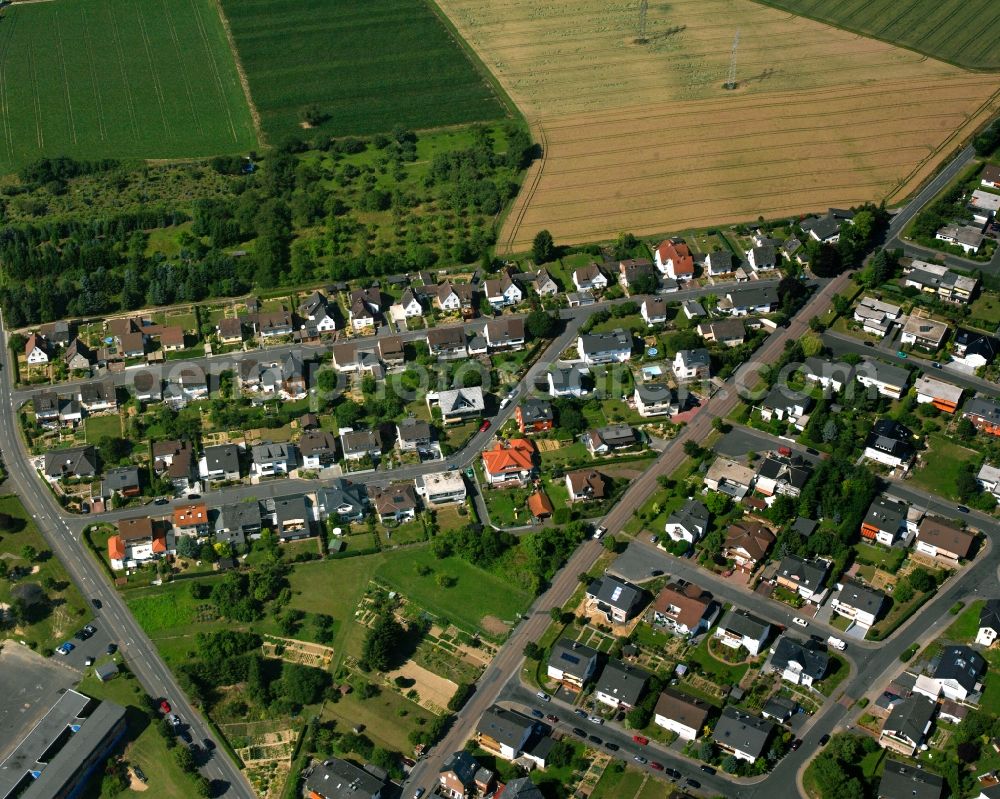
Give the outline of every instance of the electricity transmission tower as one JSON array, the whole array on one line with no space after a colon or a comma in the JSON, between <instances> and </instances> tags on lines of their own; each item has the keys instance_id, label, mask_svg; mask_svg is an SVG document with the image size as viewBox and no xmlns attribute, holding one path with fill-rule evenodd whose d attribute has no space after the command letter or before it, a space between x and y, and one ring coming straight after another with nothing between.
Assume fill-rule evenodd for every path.
<instances>
[{"instance_id":1,"label":"electricity transmission tower","mask_svg":"<svg viewBox=\"0 0 1000 799\"><path fill-rule=\"evenodd\" d=\"M737 29L732 46L730 63L729 65L727 79L723 88L731 90L736 88L736 75L737 53L740 35Z\"/></svg>"},{"instance_id":2,"label":"electricity transmission tower","mask_svg":"<svg viewBox=\"0 0 1000 799\"><path fill-rule=\"evenodd\" d=\"M638 32L636 43L643 44L647 42L646 35L646 29L648 6L648 0L641 0L639 9Z\"/></svg>"}]
</instances>

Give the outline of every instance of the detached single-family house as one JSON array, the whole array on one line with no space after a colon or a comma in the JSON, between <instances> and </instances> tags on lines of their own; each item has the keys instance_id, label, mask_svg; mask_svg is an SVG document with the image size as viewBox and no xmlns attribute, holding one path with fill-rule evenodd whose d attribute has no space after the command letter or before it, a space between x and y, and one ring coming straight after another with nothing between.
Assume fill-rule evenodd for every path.
<instances>
[{"instance_id":1,"label":"detached single-family house","mask_svg":"<svg viewBox=\"0 0 1000 799\"><path fill-rule=\"evenodd\" d=\"M362 768L348 761L337 758L332 758L312 766L305 780L305 795L312 799L386 799L390 794L384 773L376 771L375 767Z\"/></svg>"},{"instance_id":2,"label":"detached single-family house","mask_svg":"<svg viewBox=\"0 0 1000 799\"><path fill-rule=\"evenodd\" d=\"M901 501L893 501L884 496L878 496L871 504L861 525L860 533L863 540L874 541L886 547L891 546L907 532L907 514L909 510L908 506Z\"/></svg>"},{"instance_id":3,"label":"detached single-family house","mask_svg":"<svg viewBox=\"0 0 1000 799\"><path fill-rule=\"evenodd\" d=\"M734 347L744 343L746 336L746 325L741 319L730 319L707 323L698 324L697 332L705 341L718 343L725 346Z\"/></svg>"},{"instance_id":4,"label":"detached single-family house","mask_svg":"<svg viewBox=\"0 0 1000 799\"><path fill-rule=\"evenodd\" d=\"M51 358L51 349L47 340L38 334L32 333L27 340L25 347L25 357L28 364L31 365L48 364Z\"/></svg>"},{"instance_id":5,"label":"detached single-family house","mask_svg":"<svg viewBox=\"0 0 1000 799\"><path fill-rule=\"evenodd\" d=\"M974 369L978 369L993 362L1000 353L1000 340L990 335L958 328L954 337L952 357L953 360Z\"/></svg>"},{"instance_id":6,"label":"detached single-family house","mask_svg":"<svg viewBox=\"0 0 1000 799\"><path fill-rule=\"evenodd\" d=\"M199 474L201 478L212 482L227 481L239 481L241 476L240 465L240 448L234 444L224 444L205 447L203 456L199 462Z\"/></svg>"},{"instance_id":7,"label":"detached single-family house","mask_svg":"<svg viewBox=\"0 0 1000 799\"><path fill-rule=\"evenodd\" d=\"M148 517L122 519L117 522L117 534L108 539L108 552L111 568L118 571L133 563L141 563L162 557L173 551L173 535L168 536L166 525L154 521Z\"/></svg>"},{"instance_id":8,"label":"detached single-family house","mask_svg":"<svg viewBox=\"0 0 1000 799\"><path fill-rule=\"evenodd\" d=\"M256 314L256 327L258 335L263 339L268 339L283 336L290 336L294 331L293 320L290 312L283 310L278 310L271 312L260 312Z\"/></svg>"},{"instance_id":9,"label":"detached single-family house","mask_svg":"<svg viewBox=\"0 0 1000 799\"><path fill-rule=\"evenodd\" d=\"M342 478L338 478L316 490L315 495L318 520L333 518L346 522L361 521L369 504L369 496L364 485L352 482Z\"/></svg>"},{"instance_id":10,"label":"detached single-family house","mask_svg":"<svg viewBox=\"0 0 1000 799\"><path fill-rule=\"evenodd\" d=\"M665 383L636 383L633 398L638 414L645 418L677 414L680 410L680 406L677 391Z\"/></svg>"},{"instance_id":11,"label":"detached single-family house","mask_svg":"<svg viewBox=\"0 0 1000 799\"><path fill-rule=\"evenodd\" d=\"M272 477L286 474L297 466L296 448L292 444L284 443L263 443L252 447L251 454L252 460L251 471L253 475L259 478Z\"/></svg>"},{"instance_id":12,"label":"detached single-family house","mask_svg":"<svg viewBox=\"0 0 1000 799\"><path fill-rule=\"evenodd\" d=\"M800 370L805 380L818 384L824 388L838 393L846 386L852 383L855 378L855 371L853 365L843 362L835 362L831 360L815 357L807 357Z\"/></svg>"},{"instance_id":13,"label":"detached single-family house","mask_svg":"<svg viewBox=\"0 0 1000 799\"><path fill-rule=\"evenodd\" d=\"M725 457L718 456L709 468L704 477L704 484L708 489L727 494L737 500L741 500L749 492L755 481L756 473L751 469Z\"/></svg>"},{"instance_id":14,"label":"detached single-family house","mask_svg":"<svg viewBox=\"0 0 1000 799\"><path fill-rule=\"evenodd\" d=\"M566 638L561 638L553 645L547 665L547 676L561 683L569 689L578 691L595 676L600 654L597 650L591 648Z\"/></svg>"},{"instance_id":15,"label":"detached single-family house","mask_svg":"<svg viewBox=\"0 0 1000 799\"><path fill-rule=\"evenodd\" d=\"M916 380L915 387L917 394L917 402L921 404L930 403L940 410L949 413L955 413L961 400L963 389L959 387L933 378L926 375L922 375Z\"/></svg>"},{"instance_id":16,"label":"detached single-family house","mask_svg":"<svg viewBox=\"0 0 1000 799\"><path fill-rule=\"evenodd\" d=\"M468 355L464 328L457 326L435 328L427 331L426 340L430 355L442 360L465 359Z\"/></svg>"},{"instance_id":17,"label":"detached single-family house","mask_svg":"<svg viewBox=\"0 0 1000 799\"><path fill-rule=\"evenodd\" d=\"M901 343L918 347L928 352L936 352L942 345L949 329L947 323L929 318L917 316L916 313L911 313L904 323L900 339Z\"/></svg>"},{"instance_id":18,"label":"detached single-family house","mask_svg":"<svg viewBox=\"0 0 1000 799\"><path fill-rule=\"evenodd\" d=\"M631 426L623 424L616 424L590 430L581 437L585 446L592 456L609 454L619 450L635 447L639 444L639 440Z\"/></svg>"},{"instance_id":19,"label":"detached single-family house","mask_svg":"<svg viewBox=\"0 0 1000 799\"><path fill-rule=\"evenodd\" d=\"M45 452L43 469L45 476L51 481L63 478L91 478L97 475L97 455L94 447L89 445L53 451Z\"/></svg>"},{"instance_id":20,"label":"detached single-family house","mask_svg":"<svg viewBox=\"0 0 1000 799\"><path fill-rule=\"evenodd\" d=\"M485 408L485 400L481 386L441 391L437 393L429 392L426 398L429 408L438 407L444 424L458 423L483 416Z\"/></svg>"},{"instance_id":21,"label":"detached single-family house","mask_svg":"<svg viewBox=\"0 0 1000 799\"><path fill-rule=\"evenodd\" d=\"M965 645L951 645L944 648L936 659L936 666L931 674L919 674L913 688L914 692L922 694L936 701L942 697L954 701L967 702L971 697L982 694L981 679L987 671L987 663L981 654Z\"/></svg>"},{"instance_id":22,"label":"detached single-family house","mask_svg":"<svg viewBox=\"0 0 1000 799\"><path fill-rule=\"evenodd\" d=\"M312 529L312 523L314 516L306 496L297 494L273 499L273 514L274 530L280 540L285 541L309 537L313 534Z\"/></svg>"},{"instance_id":23,"label":"detached single-family house","mask_svg":"<svg viewBox=\"0 0 1000 799\"><path fill-rule=\"evenodd\" d=\"M841 227L844 222L852 223L854 214L848 210L830 208L826 215L819 217L812 217L803 221L800 225L810 238L823 244L834 244L838 242L840 237Z\"/></svg>"},{"instance_id":24,"label":"detached single-family house","mask_svg":"<svg viewBox=\"0 0 1000 799\"><path fill-rule=\"evenodd\" d=\"M975 643L987 647L993 646L1000 634L1000 599L993 598L986 601L981 609L978 630Z\"/></svg>"},{"instance_id":25,"label":"detached single-family house","mask_svg":"<svg viewBox=\"0 0 1000 799\"><path fill-rule=\"evenodd\" d=\"M385 488L374 488L370 490L371 501L380 521L385 523L388 519L400 523L415 519L418 505L414 484L409 482L399 482L391 484Z\"/></svg>"},{"instance_id":26,"label":"detached single-family house","mask_svg":"<svg viewBox=\"0 0 1000 799\"><path fill-rule=\"evenodd\" d=\"M423 452L431 449L433 442L433 432L429 422L413 417L408 417L396 424L396 445L402 452Z\"/></svg>"},{"instance_id":27,"label":"detached single-family house","mask_svg":"<svg viewBox=\"0 0 1000 799\"><path fill-rule=\"evenodd\" d=\"M107 470L102 481L101 490L101 496L110 497L117 493L124 497L131 497L138 496L141 492L140 477L138 467L134 466L124 466Z\"/></svg>"},{"instance_id":28,"label":"detached single-family house","mask_svg":"<svg viewBox=\"0 0 1000 799\"><path fill-rule=\"evenodd\" d=\"M733 560L740 569L746 571L753 571L763 560L774 543L775 537L769 529L759 523L749 522L743 522L729 526L725 543L724 557L728 560Z\"/></svg>"},{"instance_id":29,"label":"detached single-family house","mask_svg":"<svg viewBox=\"0 0 1000 799\"><path fill-rule=\"evenodd\" d=\"M830 572L831 565L829 561L817 558L808 560L792 553L783 557L779 564L775 577L777 584L791 591L798 593L805 601L820 604L824 599L827 592L826 582Z\"/></svg>"},{"instance_id":30,"label":"detached single-family house","mask_svg":"<svg viewBox=\"0 0 1000 799\"><path fill-rule=\"evenodd\" d=\"M963 408L962 415L972 423L978 431L995 436L1000 436L1000 402L990 397L978 395L966 402Z\"/></svg>"},{"instance_id":31,"label":"detached single-family house","mask_svg":"<svg viewBox=\"0 0 1000 799\"><path fill-rule=\"evenodd\" d=\"M172 526L177 534L199 537L207 535L210 529L208 508L205 503L201 502L178 506L173 509L172 518Z\"/></svg>"},{"instance_id":32,"label":"detached single-family house","mask_svg":"<svg viewBox=\"0 0 1000 799\"><path fill-rule=\"evenodd\" d=\"M259 501L255 501L230 503L219 508L214 529L216 541L227 542L233 545L243 545L248 537L258 536L262 530L262 518Z\"/></svg>"},{"instance_id":33,"label":"detached single-family house","mask_svg":"<svg viewBox=\"0 0 1000 799\"><path fill-rule=\"evenodd\" d=\"M216 333L221 343L225 345L241 344L244 337L244 329L242 320L237 317L233 318L224 318L219 321L216 326Z\"/></svg>"},{"instance_id":34,"label":"detached single-family house","mask_svg":"<svg viewBox=\"0 0 1000 799\"><path fill-rule=\"evenodd\" d=\"M498 309L519 304L523 298L523 294L520 288L510 278L507 274L503 274L497 279L489 279L484 282L484 288L486 300L494 309Z\"/></svg>"},{"instance_id":35,"label":"detached single-family house","mask_svg":"<svg viewBox=\"0 0 1000 799\"><path fill-rule=\"evenodd\" d=\"M616 659L608 659L595 684L595 696L598 701L616 710L630 710L636 706L644 693L650 676L647 672Z\"/></svg>"},{"instance_id":36,"label":"detached single-family house","mask_svg":"<svg viewBox=\"0 0 1000 799\"><path fill-rule=\"evenodd\" d=\"M753 286L739 289L730 290L719 303L718 307L721 312L740 317L752 314L766 314L774 312L777 308L778 302L777 289L771 286Z\"/></svg>"},{"instance_id":37,"label":"detached single-family house","mask_svg":"<svg viewBox=\"0 0 1000 799\"><path fill-rule=\"evenodd\" d=\"M915 548L920 553L943 560L949 565L955 567L960 561L968 559L972 552L975 542L975 535L962 529L955 521L929 516L921 521L918 529Z\"/></svg>"},{"instance_id":38,"label":"detached single-family house","mask_svg":"<svg viewBox=\"0 0 1000 799\"><path fill-rule=\"evenodd\" d=\"M484 335L489 350L518 350L524 347L526 339L525 324L523 318L507 317L488 320L485 326Z\"/></svg>"},{"instance_id":39,"label":"detached single-family house","mask_svg":"<svg viewBox=\"0 0 1000 799\"><path fill-rule=\"evenodd\" d=\"M657 269L665 276L675 280L688 280L694 277L694 260L688 245L680 239L669 239L660 243L654 252L654 261Z\"/></svg>"},{"instance_id":40,"label":"detached single-family house","mask_svg":"<svg viewBox=\"0 0 1000 799\"><path fill-rule=\"evenodd\" d=\"M878 799L941 799L944 783L944 778L921 767L893 760L887 758L876 795ZM996 799L996 795L983 792L977 799Z\"/></svg>"},{"instance_id":41,"label":"detached single-family house","mask_svg":"<svg viewBox=\"0 0 1000 799\"><path fill-rule=\"evenodd\" d=\"M337 459L337 438L330 432L322 429L306 430L298 440L297 445L302 458L302 467L309 470L319 470L333 465Z\"/></svg>"},{"instance_id":42,"label":"detached single-family house","mask_svg":"<svg viewBox=\"0 0 1000 799\"><path fill-rule=\"evenodd\" d=\"M650 261L646 259L627 259L619 262L619 274L618 281L627 294L631 295L632 289L637 279L649 275L657 275L656 271Z\"/></svg>"},{"instance_id":43,"label":"detached single-family house","mask_svg":"<svg viewBox=\"0 0 1000 799\"><path fill-rule=\"evenodd\" d=\"M593 469L582 469L569 472L565 475L565 480L570 502L593 501L605 499L607 495L609 480L599 472Z\"/></svg>"},{"instance_id":44,"label":"detached single-family house","mask_svg":"<svg viewBox=\"0 0 1000 799\"><path fill-rule=\"evenodd\" d=\"M423 316L424 309L417 295L412 288L407 287L402 294L399 304L403 312L404 317L408 319Z\"/></svg>"},{"instance_id":45,"label":"detached single-family house","mask_svg":"<svg viewBox=\"0 0 1000 799\"><path fill-rule=\"evenodd\" d=\"M101 411L118 409L117 392L113 378L106 378L101 380L79 384L76 389L76 399L88 413L95 413Z\"/></svg>"},{"instance_id":46,"label":"detached single-family house","mask_svg":"<svg viewBox=\"0 0 1000 799\"><path fill-rule=\"evenodd\" d=\"M693 499L687 501L684 506L670 514L665 524L665 533L673 541L686 541L693 544L704 536L708 526L710 516L709 512L703 503Z\"/></svg>"},{"instance_id":47,"label":"detached single-family house","mask_svg":"<svg viewBox=\"0 0 1000 799\"><path fill-rule=\"evenodd\" d=\"M970 225L947 225L938 230L935 235L935 239L961 247L965 254L976 254L982 245L984 237L982 225Z\"/></svg>"},{"instance_id":48,"label":"detached single-family house","mask_svg":"<svg viewBox=\"0 0 1000 799\"><path fill-rule=\"evenodd\" d=\"M466 483L459 470L429 473L416 477L416 491L428 506L438 506L447 504L464 502L467 495Z\"/></svg>"},{"instance_id":49,"label":"detached single-family house","mask_svg":"<svg viewBox=\"0 0 1000 799\"><path fill-rule=\"evenodd\" d=\"M981 174L981 185L988 188L993 188L1000 189L1000 166L990 164L985 165Z\"/></svg>"},{"instance_id":50,"label":"detached single-family house","mask_svg":"<svg viewBox=\"0 0 1000 799\"><path fill-rule=\"evenodd\" d=\"M526 398L515 408L515 419L522 434L527 434L543 432L552 429L554 417L551 403L546 400L530 398Z\"/></svg>"},{"instance_id":51,"label":"detached single-family house","mask_svg":"<svg viewBox=\"0 0 1000 799\"><path fill-rule=\"evenodd\" d=\"M173 440L154 442L153 447L153 470L157 475L166 476L170 481L176 493L182 493L188 490L196 480L196 462L192 446L189 441Z\"/></svg>"},{"instance_id":52,"label":"detached single-family house","mask_svg":"<svg viewBox=\"0 0 1000 799\"><path fill-rule=\"evenodd\" d=\"M730 252L721 250L706 254L702 264L707 275L712 277L716 277L734 272L740 265L740 260Z\"/></svg>"},{"instance_id":53,"label":"detached single-family house","mask_svg":"<svg viewBox=\"0 0 1000 799\"><path fill-rule=\"evenodd\" d=\"M982 490L991 494L996 498L1000 499L1000 468L990 464L984 463L977 474L976 479L979 486Z\"/></svg>"},{"instance_id":54,"label":"detached single-family house","mask_svg":"<svg viewBox=\"0 0 1000 799\"><path fill-rule=\"evenodd\" d=\"M769 244L762 246L756 246L746 251L745 257L750 266L755 272L772 270L776 268L777 264L777 252L774 245Z\"/></svg>"},{"instance_id":55,"label":"detached single-family house","mask_svg":"<svg viewBox=\"0 0 1000 799\"><path fill-rule=\"evenodd\" d=\"M558 367L551 370L547 375L550 397L570 397L579 398L589 393L583 382L583 371L575 365L567 367Z\"/></svg>"},{"instance_id":56,"label":"detached single-family house","mask_svg":"<svg viewBox=\"0 0 1000 799\"><path fill-rule=\"evenodd\" d=\"M608 287L609 283L607 276L595 262L592 262L587 265L577 269L573 272L572 279L577 291L602 291Z\"/></svg>"},{"instance_id":57,"label":"detached single-family house","mask_svg":"<svg viewBox=\"0 0 1000 799\"><path fill-rule=\"evenodd\" d=\"M89 371L96 361L96 357L93 351L78 338L74 338L67 348L62 357L70 371Z\"/></svg>"},{"instance_id":58,"label":"detached single-family house","mask_svg":"<svg viewBox=\"0 0 1000 799\"><path fill-rule=\"evenodd\" d=\"M772 649L768 663L770 670L781 673L782 679L795 685L810 687L825 677L829 667L829 658L824 646L812 640L801 641L782 635Z\"/></svg>"},{"instance_id":59,"label":"detached single-family house","mask_svg":"<svg viewBox=\"0 0 1000 799\"><path fill-rule=\"evenodd\" d=\"M758 469L756 480L756 490L767 496L780 495L786 495L794 498L799 497L813 470L809 464L797 455L789 457L777 455L769 455L762 460Z\"/></svg>"},{"instance_id":60,"label":"detached single-family house","mask_svg":"<svg viewBox=\"0 0 1000 799\"><path fill-rule=\"evenodd\" d=\"M628 582L607 574L603 578L590 582L586 592L587 607L604 615L609 623L624 624L639 613L646 598L642 589Z\"/></svg>"},{"instance_id":61,"label":"detached single-family house","mask_svg":"<svg viewBox=\"0 0 1000 799\"><path fill-rule=\"evenodd\" d=\"M737 709L728 705L723 710L720 718L713 732L713 740L720 748L741 760L752 762L764 755L775 726L772 722Z\"/></svg>"},{"instance_id":62,"label":"detached single-family house","mask_svg":"<svg viewBox=\"0 0 1000 799\"><path fill-rule=\"evenodd\" d=\"M667 313L666 302L663 298L657 297L645 298L640 306L640 314L649 326L666 323Z\"/></svg>"},{"instance_id":63,"label":"detached single-family house","mask_svg":"<svg viewBox=\"0 0 1000 799\"><path fill-rule=\"evenodd\" d=\"M340 447L343 458L348 461L363 460L366 456L376 460L382 452L381 437L378 430L345 430L340 433Z\"/></svg>"},{"instance_id":64,"label":"detached single-family house","mask_svg":"<svg viewBox=\"0 0 1000 799\"><path fill-rule=\"evenodd\" d=\"M525 485L535 476L536 470L535 459L536 447L529 439L512 439L508 441L497 441L491 449L485 450L482 454L484 473L488 483L492 485L514 483Z\"/></svg>"},{"instance_id":65,"label":"detached single-family house","mask_svg":"<svg viewBox=\"0 0 1000 799\"><path fill-rule=\"evenodd\" d=\"M913 460L915 453L913 442L914 437L911 431L897 421L887 418L876 420L866 440L864 452L864 457L892 468L901 468L906 471Z\"/></svg>"},{"instance_id":66,"label":"detached single-family house","mask_svg":"<svg viewBox=\"0 0 1000 799\"><path fill-rule=\"evenodd\" d=\"M893 322L897 322L901 314L901 307L890 303L883 302L872 297L865 296L854 309L854 320L862 325L863 330L871 335L882 336L887 334Z\"/></svg>"},{"instance_id":67,"label":"detached single-family house","mask_svg":"<svg viewBox=\"0 0 1000 799\"><path fill-rule=\"evenodd\" d=\"M714 620L718 610L711 594L697 585L679 580L665 585L659 592L651 605L649 617L652 624L666 628L679 635L686 636L695 636L708 630Z\"/></svg>"},{"instance_id":68,"label":"detached single-family house","mask_svg":"<svg viewBox=\"0 0 1000 799\"><path fill-rule=\"evenodd\" d=\"M632 337L631 332L617 329L609 333L585 334L579 336L577 341L578 353L585 364L590 365L625 362L631 360L632 344Z\"/></svg>"},{"instance_id":69,"label":"detached single-family house","mask_svg":"<svg viewBox=\"0 0 1000 799\"><path fill-rule=\"evenodd\" d=\"M439 773L440 795L454 799L472 799L491 795L496 786L494 773L480 764L473 756L464 750L460 750L449 755L442 765Z\"/></svg>"},{"instance_id":70,"label":"detached single-family house","mask_svg":"<svg viewBox=\"0 0 1000 799\"><path fill-rule=\"evenodd\" d=\"M838 614L854 621L858 624L865 627L871 627L884 610L886 602L886 595L880 591L871 588L853 580L844 580L838 592L831 600L831 607Z\"/></svg>"},{"instance_id":71,"label":"detached single-family house","mask_svg":"<svg viewBox=\"0 0 1000 799\"><path fill-rule=\"evenodd\" d=\"M494 705L484 713L476 729L476 742L485 750L505 760L512 761L519 757L530 739L536 733L536 724L531 718L517 712Z\"/></svg>"},{"instance_id":72,"label":"detached single-family house","mask_svg":"<svg viewBox=\"0 0 1000 799\"><path fill-rule=\"evenodd\" d=\"M714 635L723 644L733 649L744 648L753 656L759 655L762 650L771 630L769 623L745 611L739 611L734 609L728 611L722 618L715 630Z\"/></svg>"},{"instance_id":73,"label":"detached single-family house","mask_svg":"<svg viewBox=\"0 0 1000 799\"><path fill-rule=\"evenodd\" d=\"M707 313L705 309L699 301L695 300L686 300L681 305L681 310L688 320L696 319L705 317Z\"/></svg>"},{"instance_id":74,"label":"detached single-family house","mask_svg":"<svg viewBox=\"0 0 1000 799\"><path fill-rule=\"evenodd\" d=\"M911 758L928 738L936 712L937 704L925 696L917 694L913 694L896 705L884 723L878 741L881 746Z\"/></svg>"},{"instance_id":75,"label":"detached single-family house","mask_svg":"<svg viewBox=\"0 0 1000 799\"><path fill-rule=\"evenodd\" d=\"M856 367L855 377L863 386L876 389L879 394L894 399L900 399L905 391L910 378L910 372L903 368L891 365L879 360L866 359Z\"/></svg>"},{"instance_id":76,"label":"detached single-family house","mask_svg":"<svg viewBox=\"0 0 1000 799\"><path fill-rule=\"evenodd\" d=\"M711 364L709 352L704 347L695 349L682 349L676 353L673 363L673 371L677 381L707 380L711 374Z\"/></svg>"},{"instance_id":77,"label":"detached single-family house","mask_svg":"<svg viewBox=\"0 0 1000 799\"><path fill-rule=\"evenodd\" d=\"M780 383L775 385L761 401L759 407L762 420L770 421L774 418L792 423L801 429L804 427L803 418L812 406L813 400L809 395L794 391Z\"/></svg>"},{"instance_id":78,"label":"detached single-family house","mask_svg":"<svg viewBox=\"0 0 1000 799\"><path fill-rule=\"evenodd\" d=\"M679 738L685 741L694 741L702 734L713 708L707 702L689 695L667 688L659 695L654 711L654 722L665 729L676 733Z\"/></svg>"}]
</instances>

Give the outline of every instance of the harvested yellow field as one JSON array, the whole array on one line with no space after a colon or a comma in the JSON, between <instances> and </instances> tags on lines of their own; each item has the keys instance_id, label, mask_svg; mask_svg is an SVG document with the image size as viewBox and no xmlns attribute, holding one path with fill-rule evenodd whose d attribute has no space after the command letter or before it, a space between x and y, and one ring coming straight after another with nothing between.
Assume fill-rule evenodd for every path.
<instances>
[{"instance_id":1,"label":"harvested yellow field","mask_svg":"<svg viewBox=\"0 0 1000 799\"><path fill-rule=\"evenodd\" d=\"M438 0L440 6L527 116L546 154L529 176L500 236L501 252L525 250L538 229L547 228L561 244L607 239L624 230L640 234L668 233L687 228L791 215L907 195L996 106L1000 76L967 72L911 52L743 0L676 0L649 4L645 44L636 44L639 4L593 0ZM740 32L735 91L724 89L733 36Z\"/></svg>"}]
</instances>

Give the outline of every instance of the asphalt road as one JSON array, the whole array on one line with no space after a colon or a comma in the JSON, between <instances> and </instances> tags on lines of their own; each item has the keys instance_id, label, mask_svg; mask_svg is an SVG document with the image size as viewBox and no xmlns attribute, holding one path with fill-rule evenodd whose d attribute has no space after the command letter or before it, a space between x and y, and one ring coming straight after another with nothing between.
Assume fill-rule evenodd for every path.
<instances>
[{"instance_id":1,"label":"asphalt road","mask_svg":"<svg viewBox=\"0 0 1000 799\"><path fill-rule=\"evenodd\" d=\"M9 481L33 518L46 541L88 601L98 599L103 607L95 611L94 623L100 634L116 640L128 666L151 697L166 697L172 706L190 725L192 734L196 741L214 737L202 718L190 704L151 642L134 619L118 592L112 586L96 560L89 554L78 533L69 528L63 512L31 467L16 426L16 413L11 395L10 374L5 361L0 367L0 396L6 397L7 407L0 409L0 445L9 474ZM202 774L213 782L216 796L251 799L255 795L244 775L229 758L216 749L201 767ZM6 333L0 320L0 352L9 353Z\"/></svg>"}]
</instances>

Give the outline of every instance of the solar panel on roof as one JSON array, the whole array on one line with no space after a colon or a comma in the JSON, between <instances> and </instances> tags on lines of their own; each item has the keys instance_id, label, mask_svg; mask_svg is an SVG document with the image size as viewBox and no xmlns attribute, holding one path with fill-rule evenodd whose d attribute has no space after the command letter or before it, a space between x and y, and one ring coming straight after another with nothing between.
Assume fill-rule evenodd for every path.
<instances>
[{"instance_id":1,"label":"solar panel on roof","mask_svg":"<svg viewBox=\"0 0 1000 799\"><path fill-rule=\"evenodd\" d=\"M577 656L567 652L563 652L560 657L564 660L574 664L579 664L581 659Z\"/></svg>"},{"instance_id":2,"label":"solar panel on roof","mask_svg":"<svg viewBox=\"0 0 1000 799\"><path fill-rule=\"evenodd\" d=\"M623 588L620 586L616 586L612 594L611 601L613 602L618 600L621 595Z\"/></svg>"}]
</instances>

